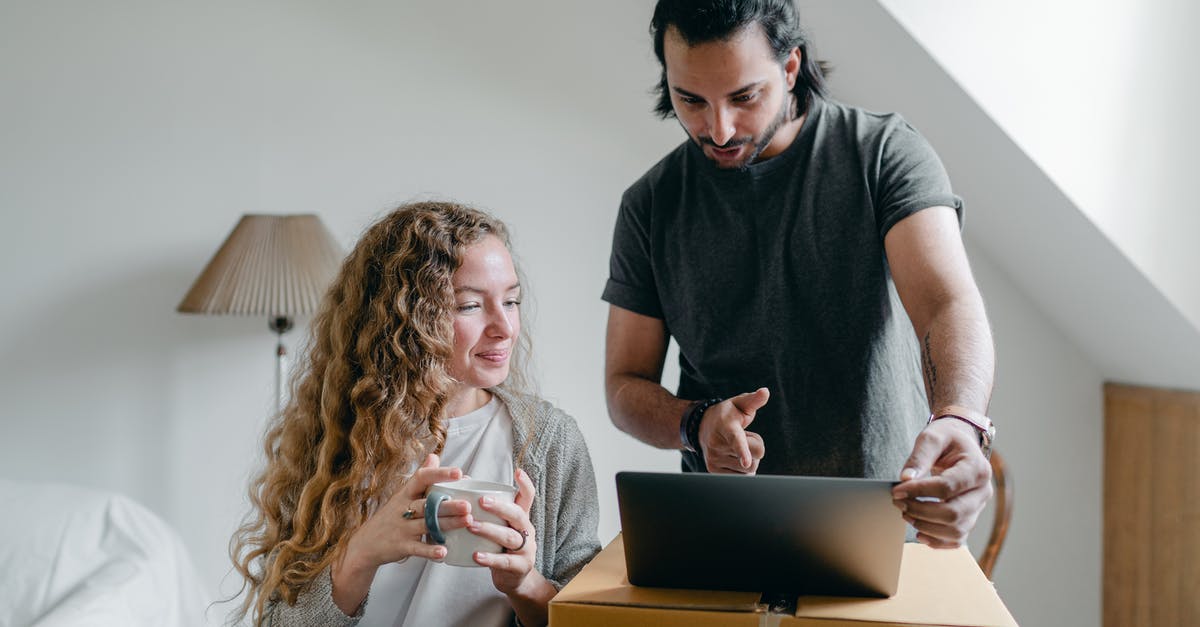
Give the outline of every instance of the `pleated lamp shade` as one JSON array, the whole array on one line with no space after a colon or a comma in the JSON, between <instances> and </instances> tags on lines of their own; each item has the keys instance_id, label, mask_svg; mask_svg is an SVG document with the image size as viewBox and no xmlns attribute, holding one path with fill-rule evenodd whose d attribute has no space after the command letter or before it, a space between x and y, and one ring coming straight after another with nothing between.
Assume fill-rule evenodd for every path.
<instances>
[{"instance_id":1,"label":"pleated lamp shade","mask_svg":"<svg viewBox=\"0 0 1200 627\"><path fill-rule=\"evenodd\" d=\"M313 313L336 273L344 253L317 215L244 215L196 280L177 308L181 313L258 315L272 317L289 317Z\"/></svg>"}]
</instances>

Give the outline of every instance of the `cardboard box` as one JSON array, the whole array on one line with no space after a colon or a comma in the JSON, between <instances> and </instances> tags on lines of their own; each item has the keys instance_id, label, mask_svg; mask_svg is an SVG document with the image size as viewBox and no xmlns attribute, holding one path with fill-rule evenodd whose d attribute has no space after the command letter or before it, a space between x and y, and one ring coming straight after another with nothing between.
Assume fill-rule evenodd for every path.
<instances>
[{"instance_id":1,"label":"cardboard box","mask_svg":"<svg viewBox=\"0 0 1200 627\"><path fill-rule=\"evenodd\" d=\"M731 626L736 627L906 627L911 626L1016 627L1013 619L967 549L937 550L918 544L905 544L898 593L889 599L800 596L794 611L780 612L768 608L757 593L681 590L631 586L626 575L623 544L620 534L550 602L550 627L608 627L612 626L681 627Z\"/></svg>"}]
</instances>

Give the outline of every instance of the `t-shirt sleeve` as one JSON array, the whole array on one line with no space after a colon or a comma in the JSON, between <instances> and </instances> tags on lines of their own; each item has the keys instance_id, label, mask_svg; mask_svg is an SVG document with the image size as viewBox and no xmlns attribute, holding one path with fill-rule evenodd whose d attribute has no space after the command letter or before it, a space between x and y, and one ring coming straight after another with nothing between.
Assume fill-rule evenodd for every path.
<instances>
[{"instance_id":1,"label":"t-shirt sleeve","mask_svg":"<svg viewBox=\"0 0 1200 627\"><path fill-rule=\"evenodd\" d=\"M610 274L602 295L603 300L613 305L650 317L663 318L662 308L655 285L651 251L651 239L648 203L634 201L634 192L630 189L623 197L614 230L610 260Z\"/></svg>"},{"instance_id":2,"label":"t-shirt sleeve","mask_svg":"<svg viewBox=\"0 0 1200 627\"><path fill-rule=\"evenodd\" d=\"M941 161L927 140L902 119L898 120L885 135L879 149L878 173L874 192L876 212L881 238L899 221L923 209L936 206L946 206L955 209L961 227L963 219L963 201L953 193L948 175Z\"/></svg>"}]
</instances>

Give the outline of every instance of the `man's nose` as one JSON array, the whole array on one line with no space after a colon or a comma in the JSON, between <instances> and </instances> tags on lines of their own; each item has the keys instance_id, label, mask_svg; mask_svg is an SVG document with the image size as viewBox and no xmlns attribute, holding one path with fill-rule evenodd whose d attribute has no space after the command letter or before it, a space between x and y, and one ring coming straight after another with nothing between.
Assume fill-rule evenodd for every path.
<instances>
[{"instance_id":1,"label":"man's nose","mask_svg":"<svg viewBox=\"0 0 1200 627\"><path fill-rule=\"evenodd\" d=\"M723 146L734 137L736 132L734 123L735 115L723 107L715 106L711 108L709 124L709 134L713 142L719 146Z\"/></svg>"}]
</instances>

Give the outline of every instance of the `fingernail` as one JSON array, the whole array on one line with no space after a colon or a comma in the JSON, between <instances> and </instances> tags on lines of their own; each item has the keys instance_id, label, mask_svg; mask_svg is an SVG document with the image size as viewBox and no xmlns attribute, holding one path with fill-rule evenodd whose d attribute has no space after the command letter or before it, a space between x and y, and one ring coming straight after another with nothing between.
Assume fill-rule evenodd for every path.
<instances>
[{"instance_id":1,"label":"fingernail","mask_svg":"<svg viewBox=\"0 0 1200 627\"><path fill-rule=\"evenodd\" d=\"M494 501L492 497L484 496L480 499L482 505L488 506L492 505Z\"/></svg>"},{"instance_id":2,"label":"fingernail","mask_svg":"<svg viewBox=\"0 0 1200 627\"><path fill-rule=\"evenodd\" d=\"M480 526L477 522L471 521L466 527L472 531L478 531Z\"/></svg>"},{"instance_id":3,"label":"fingernail","mask_svg":"<svg viewBox=\"0 0 1200 627\"><path fill-rule=\"evenodd\" d=\"M900 492L893 492L893 499L898 501L903 500L908 498L908 494L902 491Z\"/></svg>"}]
</instances>

